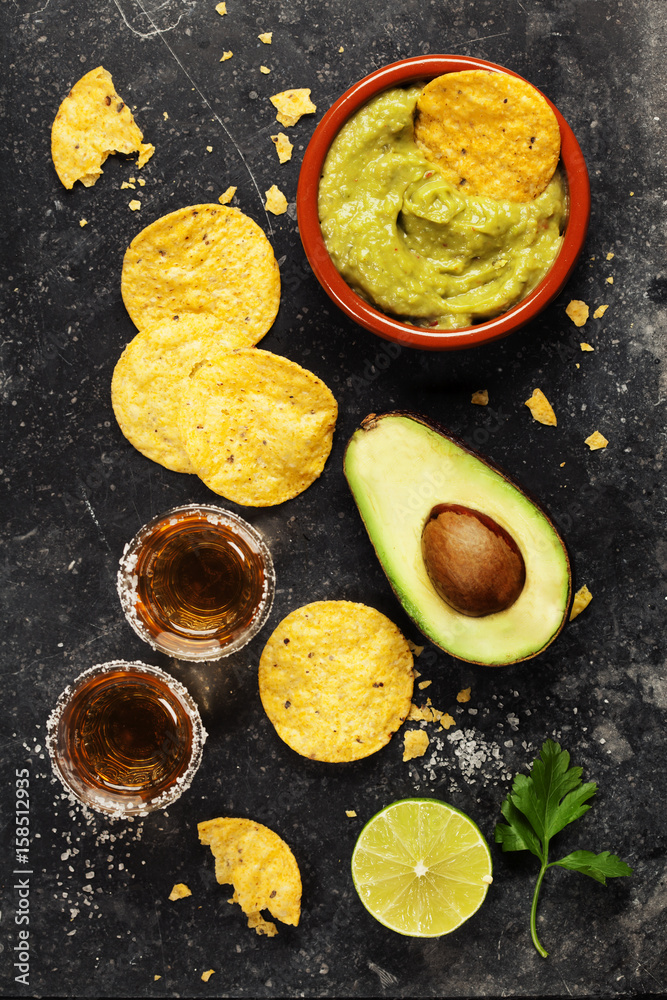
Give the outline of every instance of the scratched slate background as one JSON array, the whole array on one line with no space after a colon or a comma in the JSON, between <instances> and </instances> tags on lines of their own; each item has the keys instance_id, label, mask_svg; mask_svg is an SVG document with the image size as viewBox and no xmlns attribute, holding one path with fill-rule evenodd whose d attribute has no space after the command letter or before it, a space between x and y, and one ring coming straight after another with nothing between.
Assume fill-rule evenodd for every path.
<instances>
[{"instance_id":1,"label":"scratched slate background","mask_svg":"<svg viewBox=\"0 0 667 1000\"><path fill-rule=\"evenodd\" d=\"M665 750L664 594L660 576L667 560L661 524L665 317L665 4L660 0L496 0L277 2L231 0L222 19L211 0L2 0L3 286L2 334L4 427L3 652L1 983L4 996L604 996L666 993ZM578 136L590 169L594 208L585 253L566 291L537 322L504 342L480 350L439 356L407 350L389 364L380 342L336 312L307 270L293 211L300 158L320 114L352 82L385 63L426 51L468 54L504 64L531 79L557 103ZM277 565L278 594L268 627L233 659L209 666L174 663L140 643L122 618L113 582L122 546L151 515L179 503L215 499L196 478L173 474L143 458L120 436L110 407L109 386L114 363L135 331L121 301L119 281L123 251L139 228L176 207L216 199L230 183L238 186L236 203L266 229L281 263L284 292L278 320L262 344L323 376L339 399L340 417L333 452L322 478L298 498L277 508L241 511L267 535ZM541 498L568 540L576 585L589 584L594 603L541 658L496 671L467 665L427 646L418 665L435 705L454 714L458 729L435 736L426 758L403 764L400 737L371 759L344 767L301 759L280 742L260 707L255 673L263 642L285 613L311 600L345 598L375 605L419 641L380 571L340 472L345 441L366 413L401 406L423 411L474 443ZM551 957L543 961L531 947L527 922L536 869L533 858L494 856L495 881L482 910L456 934L433 942L400 938L373 921L358 902L349 875L350 852L363 822L388 801L411 794L436 794L473 815L490 841L510 776L528 766L545 737L558 738L601 789L588 816L561 835L561 854L578 847L615 851L635 868L635 876L602 886L573 873L551 871L543 891L538 928ZM140 659L168 668L194 692L210 736L193 788L167 812L125 825L85 816L62 796L44 755L44 721L62 688L87 666L115 658ZM197 841L196 822L217 815L249 815L285 836L300 863L304 886L302 923L271 940L256 938L214 879L212 857ZM95 188L64 190L50 162L50 126L61 99L82 74L102 63L158 151L144 170L145 188L121 191L121 182L137 174L133 159L110 158ZM14 982L17 894L14 872L14 773L25 767L31 776L30 986ZM291 129L294 159L280 167L270 137L277 129L268 95L291 86L309 86L319 111ZM539 384L559 415L556 429L534 424L523 402ZM563 312L570 297L610 308L577 332ZM278 219L263 212L263 192L275 182L287 193L291 209ZM590 454L582 440L597 427L610 441L608 449ZM175 904L166 899L175 881L187 881L194 894ZM489 388L489 410L469 405L471 390ZM455 693L469 685L471 701L459 706ZM274 43L262 46L257 33L272 30ZM579 352L580 338L594 344L594 353Z\"/></svg>"}]
</instances>

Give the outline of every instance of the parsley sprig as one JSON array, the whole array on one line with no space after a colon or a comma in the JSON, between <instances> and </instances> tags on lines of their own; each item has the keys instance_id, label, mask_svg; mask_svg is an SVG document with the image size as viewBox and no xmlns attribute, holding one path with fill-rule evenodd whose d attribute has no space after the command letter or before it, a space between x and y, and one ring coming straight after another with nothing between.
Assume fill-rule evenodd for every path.
<instances>
[{"instance_id":1,"label":"parsley sprig","mask_svg":"<svg viewBox=\"0 0 667 1000\"><path fill-rule=\"evenodd\" d=\"M588 851L575 851L556 861L549 862L550 840L566 826L578 819L591 807L586 802L598 791L595 782L581 783L582 767L570 767L570 754L554 742L548 739L542 746L541 754L534 762L529 776L518 774L515 778L511 790L501 807L501 812L508 824L498 823L495 829L495 840L505 852L527 850L538 858L541 865L533 897L530 920L531 936L536 949L544 959L548 954L539 941L536 930L537 905L542 882L548 868L557 866L584 874L605 885L607 877L618 877L632 874L632 869L616 856L607 851L598 854Z\"/></svg>"}]
</instances>

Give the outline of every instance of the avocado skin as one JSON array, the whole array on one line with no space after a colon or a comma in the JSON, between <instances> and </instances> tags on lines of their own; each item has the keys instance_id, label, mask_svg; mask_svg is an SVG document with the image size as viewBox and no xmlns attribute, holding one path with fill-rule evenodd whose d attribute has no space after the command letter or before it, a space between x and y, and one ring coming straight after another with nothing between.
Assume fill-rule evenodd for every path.
<instances>
[{"instance_id":1,"label":"avocado skin","mask_svg":"<svg viewBox=\"0 0 667 1000\"><path fill-rule=\"evenodd\" d=\"M502 666L525 661L541 654L559 635L566 622L572 594L572 576L570 562L566 547L557 529L539 501L509 477L505 471L491 460L470 449L461 439L451 433L440 423L424 415L408 410L393 410L381 414L373 413L366 416L347 444L344 457L344 473L370 540L391 587L406 612L420 630L437 646L450 655L467 662L485 666ZM551 536L550 540L557 551L559 560L557 585L561 587L556 610L552 609L553 628L536 642L534 648L523 648L516 655L506 652L499 656L474 654L458 646L445 634L439 634L427 620L418 603L392 575L381 553L382 539L376 537L373 526L363 511L363 498L358 495L361 489L351 465L350 459L360 435L371 432L393 418L401 418L418 425L446 440L464 455L480 463L509 488L517 493L524 503L534 510L544 524L544 532ZM513 609L489 617L486 621L506 617ZM425 511L419 529L420 535L429 511ZM448 608L459 619L466 617ZM444 498L433 497L434 502L444 502ZM536 607L534 617L539 616L540 608ZM451 502L456 502L456 498L446 498ZM428 585L436 593L429 579ZM415 467L419 466L415 455ZM445 603L438 597L440 605ZM477 622L481 619L467 619ZM533 569L533 577L538 576Z\"/></svg>"}]
</instances>

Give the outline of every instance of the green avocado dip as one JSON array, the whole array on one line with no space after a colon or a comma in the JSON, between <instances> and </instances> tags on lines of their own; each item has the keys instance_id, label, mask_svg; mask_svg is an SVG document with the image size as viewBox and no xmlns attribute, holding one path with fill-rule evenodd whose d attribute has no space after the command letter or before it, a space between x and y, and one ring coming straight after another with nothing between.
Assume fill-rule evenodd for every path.
<instances>
[{"instance_id":1,"label":"green avocado dip","mask_svg":"<svg viewBox=\"0 0 667 1000\"><path fill-rule=\"evenodd\" d=\"M329 254L339 272L358 294L381 310L413 324L447 329L468 326L506 311L534 290L551 266L560 250L567 213L567 194L559 170L541 195L527 203L465 195L462 186L452 186L417 147L412 126L421 85L387 90L367 104L342 127L328 153L319 187L318 205L321 228Z\"/></svg>"}]
</instances>

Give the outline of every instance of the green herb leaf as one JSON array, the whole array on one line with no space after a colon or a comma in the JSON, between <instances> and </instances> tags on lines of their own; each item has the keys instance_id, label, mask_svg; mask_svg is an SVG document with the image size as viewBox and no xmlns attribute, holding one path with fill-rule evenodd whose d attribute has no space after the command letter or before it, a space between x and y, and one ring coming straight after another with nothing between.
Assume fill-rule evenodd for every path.
<instances>
[{"instance_id":1,"label":"green herb leaf","mask_svg":"<svg viewBox=\"0 0 667 1000\"><path fill-rule=\"evenodd\" d=\"M633 871L627 864L616 856L607 851L597 854L587 851L576 851L557 861L552 862L551 866L555 865L587 875L604 885L607 877L618 877L631 875Z\"/></svg>"},{"instance_id":2,"label":"green herb leaf","mask_svg":"<svg viewBox=\"0 0 667 1000\"><path fill-rule=\"evenodd\" d=\"M529 776L520 774L515 777L511 791L500 807L507 824L497 823L495 830L495 840L505 852L527 850L537 857L541 863L532 903L530 922L532 940L539 953L544 957L548 955L537 937L536 925L537 905L542 882L548 868L558 866L584 874L605 885L606 878L631 875L633 871L627 864L607 851L598 854L588 851L576 851L557 861L549 863L549 840L568 825L581 817L590 807L587 803L597 792L596 783L582 783L582 767L570 767L570 755L555 742L548 740L543 744L541 755L534 762Z\"/></svg>"}]
</instances>

